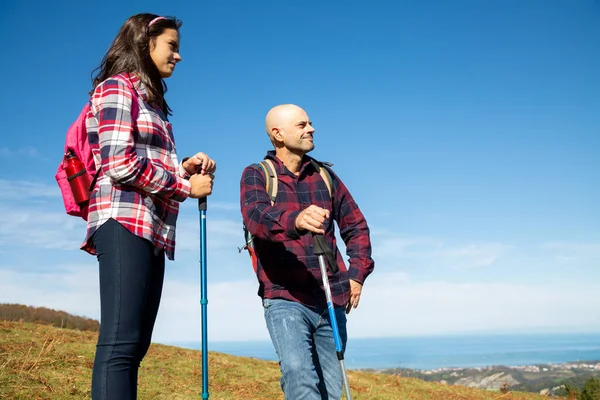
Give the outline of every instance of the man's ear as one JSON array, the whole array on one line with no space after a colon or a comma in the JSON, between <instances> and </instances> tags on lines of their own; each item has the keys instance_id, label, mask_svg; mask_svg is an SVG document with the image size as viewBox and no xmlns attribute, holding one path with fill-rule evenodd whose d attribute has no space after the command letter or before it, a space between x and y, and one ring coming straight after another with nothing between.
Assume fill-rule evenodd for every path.
<instances>
[{"instance_id":1,"label":"man's ear","mask_svg":"<svg viewBox=\"0 0 600 400\"><path fill-rule=\"evenodd\" d=\"M283 142L283 137L282 133L280 129L275 127L271 130L274 140L275 140L279 142Z\"/></svg>"}]
</instances>

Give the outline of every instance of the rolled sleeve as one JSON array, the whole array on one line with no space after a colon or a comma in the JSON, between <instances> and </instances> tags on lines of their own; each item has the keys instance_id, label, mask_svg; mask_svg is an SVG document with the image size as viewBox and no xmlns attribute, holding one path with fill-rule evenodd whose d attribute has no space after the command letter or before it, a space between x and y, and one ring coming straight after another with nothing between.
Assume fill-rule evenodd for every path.
<instances>
[{"instance_id":1,"label":"rolled sleeve","mask_svg":"<svg viewBox=\"0 0 600 400\"><path fill-rule=\"evenodd\" d=\"M182 202L188 198L190 194L191 190L191 185L189 181L183 178L179 178L176 187L173 193L172 199L179 202Z\"/></svg>"}]
</instances>

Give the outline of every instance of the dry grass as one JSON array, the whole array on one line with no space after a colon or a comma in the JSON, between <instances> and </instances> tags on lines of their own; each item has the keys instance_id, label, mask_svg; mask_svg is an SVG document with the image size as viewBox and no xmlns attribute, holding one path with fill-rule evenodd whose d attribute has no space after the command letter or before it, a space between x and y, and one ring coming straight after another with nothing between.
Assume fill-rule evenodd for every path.
<instances>
[{"instance_id":1,"label":"dry grass","mask_svg":"<svg viewBox=\"0 0 600 400\"><path fill-rule=\"evenodd\" d=\"M90 384L96 333L64 329L29 323L0 321L0 399L84 399L90 397ZM165 345L152 345L141 367L139 382L139 399L200 399L201 387L201 352ZM461 400L537 400L545 397L533 394L493 392L439 384L395 376L354 371L348 371L354 399ZM282 399L279 383L279 372L277 363L210 352L209 357L209 383L210 399Z\"/></svg>"}]
</instances>

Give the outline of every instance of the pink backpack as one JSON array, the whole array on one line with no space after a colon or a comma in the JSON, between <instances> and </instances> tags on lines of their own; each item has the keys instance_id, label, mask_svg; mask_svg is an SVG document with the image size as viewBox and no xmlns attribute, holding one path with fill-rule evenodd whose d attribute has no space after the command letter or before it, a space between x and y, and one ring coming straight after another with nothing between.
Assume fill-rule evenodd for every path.
<instances>
[{"instance_id":1,"label":"pink backpack","mask_svg":"<svg viewBox=\"0 0 600 400\"><path fill-rule=\"evenodd\" d=\"M93 190L101 170L96 171L96 168L91 148L89 144L86 125L86 118L90 108L90 101L83 108L77 118L67 130L65 146L62 160L58 167L55 177L62 195L65 209L67 214L80 217L87 221L90 194ZM139 109L137 101L137 93L127 76L121 75L132 93L132 120L134 124L139 114Z\"/></svg>"}]
</instances>

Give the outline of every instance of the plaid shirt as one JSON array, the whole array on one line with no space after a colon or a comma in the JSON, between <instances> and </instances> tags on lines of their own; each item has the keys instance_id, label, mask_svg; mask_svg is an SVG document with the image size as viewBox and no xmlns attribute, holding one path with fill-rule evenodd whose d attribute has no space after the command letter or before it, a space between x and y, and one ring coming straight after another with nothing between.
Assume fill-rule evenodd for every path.
<instances>
[{"instance_id":1,"label":"plaid shirt","mask_svg":"<svg viewBox=\"0 0 600 400\"><path fill-rule=\"evenodd\" d=\"M265 188L265 177L261 169L255 165L245 168L241 180L241 210L244 223L248 230L254 237L253 243L256 254L256 272L259 283L258 295L264 298L281 298L299 302L309 307L326 308L326 302L318 260L314 254L311 234L296 231L295 221L301 211L312 204L330 210L331 217L325 224L325 237L330 248L335 250L339 272L334 275L328 274L335 306L345 306L349 300L349 278L362 284L375 267L371 255L371 246L368 227L365 219L348 190L339 178L329 169L333 182L333 202L326 185L319 173L310 162L310 157L305 156L298 177L289 171L275 155L275 151L270 151L265 158L272 159L278 176L278 193L273 207ZM342 254L337 250L334 219L337 223L349 257L349 270L345 266Z\"/></svg>"},{"instance_id":2,"label":"plaid shirt","mask_svg":"<svg viewBox=\"0 0 600 400\"><path fill-rule=\"evenodd\" d=\"M92 254L96 254L92 238L95 231L111 217L134 234L148 240L154 244L156 253L164 249L166 256L170 259L174 259L175 239L175 228L180 202L188 198L190 190L189 177L178 163L171 125L160 108L149 104L146 90L143 84L135 75L121 74L110 78L97 86L91 98L91 108L86 120L87 132L97 168L101 168L101 172L90 199L87 233L82 249ZM137 95L138 117L132 122L132 95ZM128 78L137 93L133 94L127 83Z\"/></svg>"}]
</instances>

